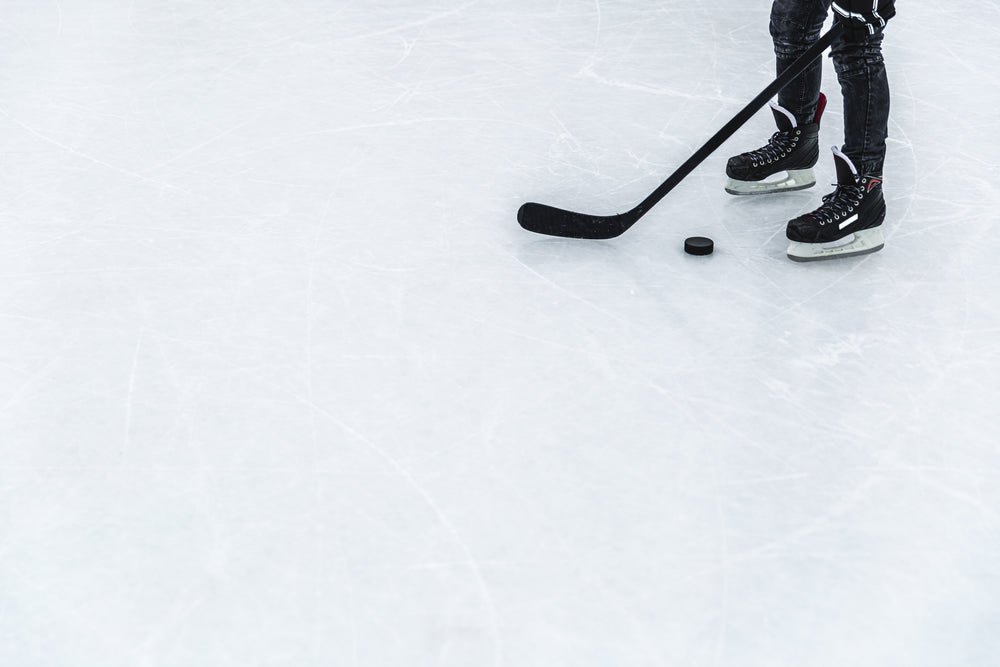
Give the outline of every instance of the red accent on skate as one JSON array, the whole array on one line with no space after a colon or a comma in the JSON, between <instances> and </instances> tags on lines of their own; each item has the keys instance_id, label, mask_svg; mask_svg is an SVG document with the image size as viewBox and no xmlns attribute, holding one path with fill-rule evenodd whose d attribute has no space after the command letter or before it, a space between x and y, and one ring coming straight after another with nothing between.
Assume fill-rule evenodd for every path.
<instances>
[{"instance_id":1,"label":"red accent on skate","mask_svg":"<svg viewBox=\"0 0 1000 667\"><path fill-rule=\"evenodd\" d=\"M825 109L827 102L826 95L820 92L813 123L819 123L822 115Z\"/></svg>"},{"instance_id":2,"label":"red accent on skate","mask_svg":"<svg viewBox=\"0 0 1000 667\"><path fill-rule=\"evenodd\" d=\"M867 187L867 192L871 192L871 191L877 184L881 184L881 179L875 178L869 178L868 189Z\"/></svg>"}]
</instances>

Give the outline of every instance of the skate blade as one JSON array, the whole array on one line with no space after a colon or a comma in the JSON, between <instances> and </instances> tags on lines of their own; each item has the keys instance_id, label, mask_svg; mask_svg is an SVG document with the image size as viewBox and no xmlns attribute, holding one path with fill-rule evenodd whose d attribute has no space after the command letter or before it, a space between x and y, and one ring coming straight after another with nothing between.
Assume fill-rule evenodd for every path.
<instances>
[{"instance_id":1,"label":"skate blade","mask_svg":"<svg viewBox=\"0 0 1000 667\"><path fill-rule=\"evenodd\" d=\"M795 191L809 188L815 185L816 181L813 168L801 170L790 170L776 174L762 181L739 181L728 177L725 187L726 192L733 195L753 195Z\"/></svg>"},{"instance_id":2,"label":"skate blade","mask_svg":"<svg viewBox=\"0 0 1000 667\"><path fill-rule=\"evenodd\" d=\"M794 261L801 262L817 261L863 255L876 252L884 247L884 239L880 227L875 227L857 232L837 241L829 243L812 243L790 242L787 251L787 256Z\"/></svg>"}]
</instances>

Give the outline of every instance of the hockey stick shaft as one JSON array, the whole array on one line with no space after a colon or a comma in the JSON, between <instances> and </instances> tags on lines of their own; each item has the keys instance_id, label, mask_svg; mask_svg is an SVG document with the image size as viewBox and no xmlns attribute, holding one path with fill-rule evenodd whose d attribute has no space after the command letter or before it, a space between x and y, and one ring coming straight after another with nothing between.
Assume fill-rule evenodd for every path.
<instances>
[{"instance_id":1,"label":"hockey stick shaft","mask_svg":"<svg viewBox=\"0 0 1000 667\"><path fill-rule=\"evenodd\" d=\"M725 142L774 96L807 68L832 44L843 28L842 22L836 20L831 29L822 36L714 135L645 199L635 207L625 213L613 216L597 216L575 213L539 204L525 203L518 212L518 220L522 227L534 232L565 237L599 239L616 237L628 229L662 199L699 165Z\"/></svg>"},{"instance_id":2,"label":"hockey stick shaft","mask_svg":"<svg viewBox=\"0 0 1000 667\"><path fill-rule=\"evenodd\" d=\"M634 209L640 217L657 203L736 132L758 111L783 88L799 75L827 49L842 29L841 22L834 22L834 26L738 113L672 174L652 193Z\"/></svg>"}]
</instances>

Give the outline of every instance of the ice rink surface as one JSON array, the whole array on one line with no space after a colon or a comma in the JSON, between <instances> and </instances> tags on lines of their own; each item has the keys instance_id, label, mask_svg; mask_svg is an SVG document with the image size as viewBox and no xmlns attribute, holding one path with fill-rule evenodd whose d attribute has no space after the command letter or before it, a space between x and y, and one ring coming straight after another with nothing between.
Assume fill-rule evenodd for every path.
<instances>
[{"instance_id":1,"label":"ice rink surface","mask_svg":"<svg viewBox=\"0 0 1000 667\"><path fill-rule=\"evenodd\" d=\"M488 0L5 0L0 33L0 662L13 667L284 665L354 667L995 667L1000 653L1000 313L997 2L902 2L885 38L893 107L886 177L886 249L874 255L804 266L785 259L784 222L816 206L835 178L827 147L842 143L842 103L829 58L819 187L779 196L737 199L722 192L725 159L766 142L774 123L764 110L622 238L607 242L556 240L521 231L514 213L528 199L602 215L633 207L773 78L767 2ZM681 248L691 234L715 238L715 255L691 258Z\"/></svg>"}]
</instances>

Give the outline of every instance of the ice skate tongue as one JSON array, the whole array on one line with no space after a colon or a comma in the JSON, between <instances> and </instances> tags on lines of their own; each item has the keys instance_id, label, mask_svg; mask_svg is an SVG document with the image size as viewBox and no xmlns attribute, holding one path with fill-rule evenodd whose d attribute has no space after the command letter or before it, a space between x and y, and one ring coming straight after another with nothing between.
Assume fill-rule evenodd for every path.
<instances>
[{"instance_id":1,"label":"ice skate tongue","mask_svg":"<svg viewBox=\"0 0 1000 667\"><path fill-rule=\"evenodd\" d=\"M858 180L858 173L856 168L850 159L837 147L833 147L833 152L835 161L837 176L837 181L839 185L855 185Z\"/></svg>"},{"instance_id":2,"label":"ice skate tongue","mask_svg":"<svg viewBox=\"0 0 1000 667\"><path fill-rule=\"evenodd\" d=\"M797 121L792 113L772 101L769 104L773 113L778 130L782 132L786 132L797 127Z\"/></svg>"}]
</instances>

